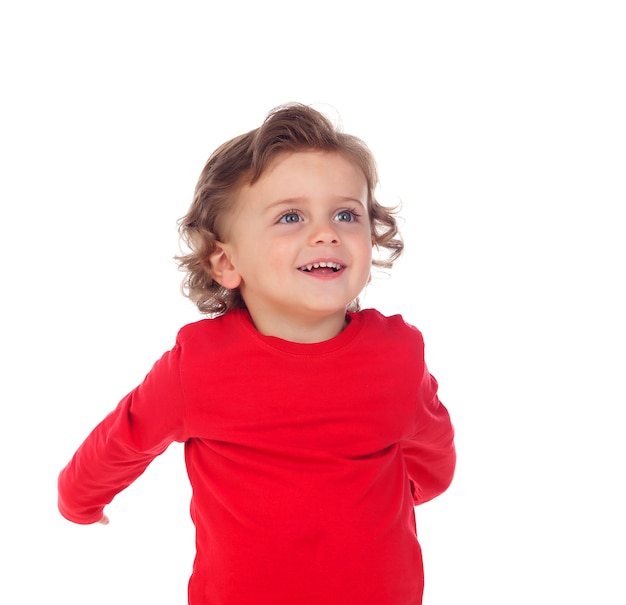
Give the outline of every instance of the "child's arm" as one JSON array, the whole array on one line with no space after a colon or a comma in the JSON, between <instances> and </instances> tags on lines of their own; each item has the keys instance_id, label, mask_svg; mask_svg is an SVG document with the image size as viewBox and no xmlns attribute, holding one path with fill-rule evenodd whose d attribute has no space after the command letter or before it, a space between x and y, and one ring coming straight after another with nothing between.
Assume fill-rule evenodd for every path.
<instances>
[{"instance_id":1,"label":"child's arm","mask_svg":"<svg viewBox=\"0 0 626 605\"><path fill-rule=\"evenodd\" d=\"M74 523L87 524L98 522L108 524L108 518L103 513L104 508L116 495L142 474L150 462L174 441L184 441L184 414L179 375L179 349L176 347L157 362L142 384L123 399L114 411L103 420L86 439L60 474L58 482L59 495L58 506L62 515Z\"/></svg>"},{"instance_id":2,"label":"child's arm","mask_svg":"<svg viewBox=\"0 0 626 605\"><path fill-rule=\"evenodd\" d=\"M421 380L416 422L416 432L410 439L402 442L402 447L416 505L429 501L446 490L452 481L456 462L456 454L454 444L454 432L448 412L437 397L437 382L429 373L424 364L424 373Z\"/></svg>"}]
</instances>

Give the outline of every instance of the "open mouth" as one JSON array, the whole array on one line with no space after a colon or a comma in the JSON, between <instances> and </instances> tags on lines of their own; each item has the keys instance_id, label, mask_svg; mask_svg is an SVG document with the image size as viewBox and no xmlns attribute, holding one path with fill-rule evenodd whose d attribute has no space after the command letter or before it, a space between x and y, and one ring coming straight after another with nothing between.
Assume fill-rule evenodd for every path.
<instances>
[{"instance_id":1,"label":"open mouth","mask_svg":"<svg viewBox=\"0 0 626 605\"><path fill-rule=\"evenodd\" d=\"M317 263L308 264L298 268L299 270L304 272L319 273L335 273L341 270L343 267L341 264L332 262L315 262Z\"/></svg>"}]
</instances>

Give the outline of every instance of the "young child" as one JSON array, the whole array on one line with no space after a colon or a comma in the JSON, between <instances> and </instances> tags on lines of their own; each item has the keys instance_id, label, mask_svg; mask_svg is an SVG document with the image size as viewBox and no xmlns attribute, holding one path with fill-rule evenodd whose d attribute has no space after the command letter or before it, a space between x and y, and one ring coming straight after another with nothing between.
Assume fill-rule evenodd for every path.
<instances>
[{"instance_id":1,"label":"young child","mask_svg":"<svg viewBox=\"0 0 626 605\"><path fill-rule=\"evenodd\" d=\"M377 177L374 159L363 141L337 130L323 115L305 105L293 104L274 109L259 128L225 143L212 154L201 174L189 212L180 222L180 233L189 250L177 260L186 272L185 292L209 318L181 328L174 347L159 360L145 378L87 438L59 477L59 510L74 523L109 523L103 508L174 441L183 442L192 495L191 513L196 529L197 552L187 594L191 605L416 605L422 602L423 575L413 507L441 494L451 482L456 460L449 414L437 398L437 383L425 367L422 335L399 316L387 317L372 309L358 310L358 296L369 281L372 264L391 266L403 248L393 213L375 200ZM387 257L373 260L373 246Z\"/></svg>"}]
</instances>

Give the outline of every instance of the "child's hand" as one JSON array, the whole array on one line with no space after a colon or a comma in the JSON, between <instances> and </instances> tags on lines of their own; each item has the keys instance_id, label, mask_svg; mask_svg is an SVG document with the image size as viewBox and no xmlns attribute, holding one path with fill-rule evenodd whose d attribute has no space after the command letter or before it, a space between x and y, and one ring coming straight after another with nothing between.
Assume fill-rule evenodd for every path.
<instances>
[{"instance_id":1,"label":"child's hand","mask_svg":"<svg viewBox=\"0 0 626 605\"><path fill-rule=\"evenodd\" d=\"M98 522L99 523L104 525L108 525L109 523L109 519L106 514L105 516L104 513L102 517Z\"/></svg>"}]
</instances>

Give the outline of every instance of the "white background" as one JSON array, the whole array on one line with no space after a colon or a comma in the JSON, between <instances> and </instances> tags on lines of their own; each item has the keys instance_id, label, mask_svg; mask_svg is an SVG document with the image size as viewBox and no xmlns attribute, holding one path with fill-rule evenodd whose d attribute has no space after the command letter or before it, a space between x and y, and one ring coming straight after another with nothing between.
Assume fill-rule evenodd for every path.
<instances>
[{"instance_id":1,"label":"white background","mask_svg":"<svg viewBox=\"0 0 626 605\"><path fill-rule=\"evenodd\" d=\"M378 277L365 296L365 305L402 315L425 333L428 361L458 431L458 473L448 493L416 510L426 569L425 605L482 604L625 603L624 388L624 212L626 155L626 23L618 1L480 1L190 2L25 2L7 1L0 8L2 344L1 419L2 513L0 602L12 604L184 603L194 549L182 448L175 444L108 508L111 526L78 527L62 519L56 508L56 476L84 437L171 345L179 327L200 317L178 289L176 220L186 212L198 174L209 154L224 140L258 126L270 108L287 101L311 102L341 118L345 130L366 140L378 158L384 199L402 200L406 254L387 278Z\"/></svg>"}]
</instances>

